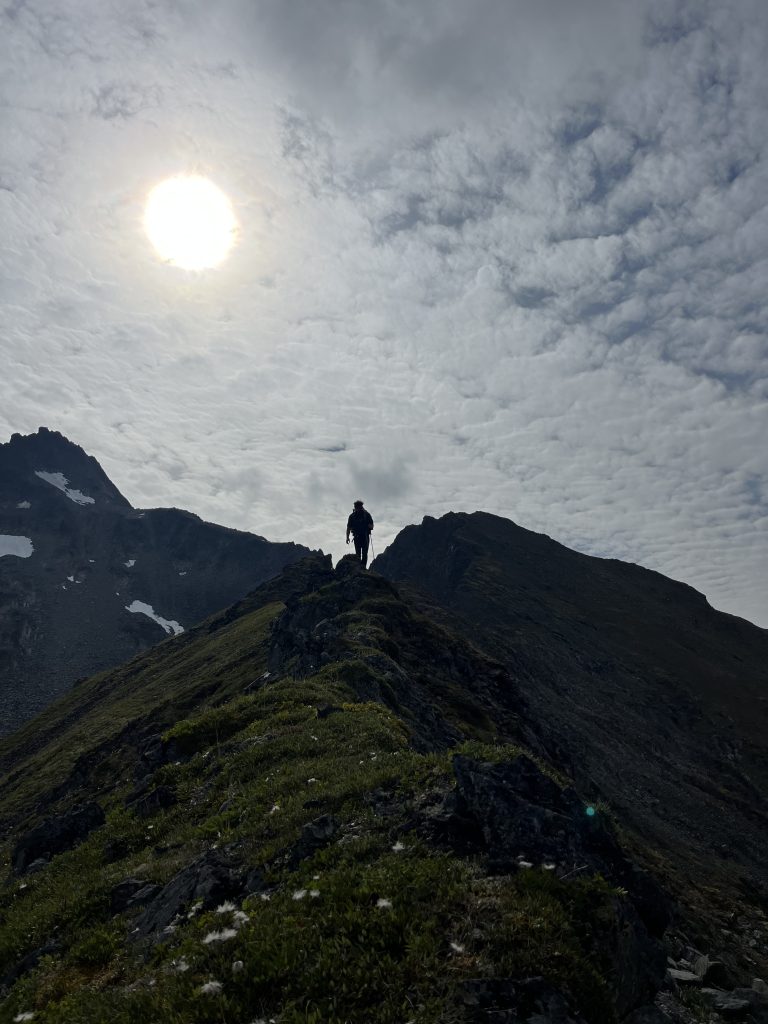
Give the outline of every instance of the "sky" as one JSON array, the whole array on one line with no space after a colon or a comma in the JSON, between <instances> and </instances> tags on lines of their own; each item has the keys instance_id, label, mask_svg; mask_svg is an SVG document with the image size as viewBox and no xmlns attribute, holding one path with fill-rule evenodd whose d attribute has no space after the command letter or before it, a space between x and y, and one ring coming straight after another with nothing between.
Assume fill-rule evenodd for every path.
<instances>
[{"instance_id":1,"label":"sky","mask_svg":"<svg viewBox=\"0 0 768 1024\"><path fill-rule=\"evenodd\" d=\"M374 515L377 551L426 514L486 509L586 553L636 562L697 587L716 607L768 625L768 4L756 0L220 0L0 0L0 440L44 426L61 431L94 455L134 506L180 506L214 522L343 554L345 518L359 497ZM149 190L171 175L206 175L230 197L239 226L236 246L218 267L190 273L160 260L146 237L142 215Z\"/></svg>"}]
</instances>

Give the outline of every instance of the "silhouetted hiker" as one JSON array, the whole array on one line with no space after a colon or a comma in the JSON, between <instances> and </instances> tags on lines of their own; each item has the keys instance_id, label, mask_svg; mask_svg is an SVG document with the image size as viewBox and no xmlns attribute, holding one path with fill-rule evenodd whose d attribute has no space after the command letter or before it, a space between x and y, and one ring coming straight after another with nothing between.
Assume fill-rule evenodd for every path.
<instances>
[{"instance_id":1,"label":"silhouetted hiker","mask_svg":"<svg viewBox=\"0 0 768 1024\"><path fill-rule=\"evenodd\" d=\"M373 520L369 512L364 509L362 500L356 500L354 504L354 508L348 519L346 533L346 543L349 544L350 532L353 536L356 556L361 559L363 567L367 567L370 534L374 525Z\"/></svg>"}]
</instances>

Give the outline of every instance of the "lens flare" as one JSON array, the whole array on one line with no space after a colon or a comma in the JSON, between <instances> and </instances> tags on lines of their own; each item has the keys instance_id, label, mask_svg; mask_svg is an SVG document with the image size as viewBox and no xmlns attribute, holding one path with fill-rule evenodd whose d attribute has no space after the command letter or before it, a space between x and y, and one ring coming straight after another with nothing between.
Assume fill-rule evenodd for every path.
<instances>
[{"instance_id":1,"label":"lens flare","mask_svg":"<svg viewBox=\"0 0 768 1024\"><path fill-rule=\"evenodd\" d=\"M223 191L207 178L199 176L175 176L160 183L150 191L143 216L145 231L161 259L168 264L187 270L201 270L216 266L222 262L235 242L238 224L230 201Z\"/></svg>"}]
</instances>

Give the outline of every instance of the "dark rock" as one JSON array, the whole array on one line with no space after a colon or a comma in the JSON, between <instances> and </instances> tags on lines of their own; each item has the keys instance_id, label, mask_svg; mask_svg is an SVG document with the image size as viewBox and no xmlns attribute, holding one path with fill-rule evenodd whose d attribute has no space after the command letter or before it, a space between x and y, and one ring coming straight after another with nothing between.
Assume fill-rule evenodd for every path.
<instances>
[{"instance_id":1,"label":"dark rock","mask_svg":"<svg viewBox=\"0 0 768 1024\"><path fill-rule=\"evenodd\" d=\"M475 821L481 830L491 869L500 872L515 870L521 853L525 859L534 863L550 862L568 870L576 866L591 873L598 873L627 890L638 913L652 936L660 938L669 920L669 900L653 878L628 860L600 815L588 816L585 805L571 788L562 788L525 755L499 764L478 761L463 755L454 755L452 764L457 781L456 804L446 812Z\"/></svg>"},{"instance_id":2,"label":"dark rock","mask_svg":"<svg viewBox=\"0 0 768 1024\"><path fill-rule=\"evenodd\" d=\"M622 1024L674 1024L672 1018L661 1009L650 1003L649 1005L638 1008L622 1021Z\"/></svg>"},{"instance_id":3,"label":"dark rock","mask_svg":"<svg viewBox=\"0 0 768 1024\"><path fill-rule=\"evenodd\" d=\"M720 961L711 959L708 955L701 955L695 959L693 966L693 970L702 980L703 984L718 988L726 988L730 987L730 979L725 965Z\"/></svg>"},{"instance_id":4,"label":"dark rock","mask_svg":"<svg viewBox=\"0 0 768 1024\"><path fill-rule=\"evenodd\" d=\"M242 875L238 867L217 851L210 850L178 872L154 897L137 921L134 937L160 940L163 931L180 915L188 912L198 902L202 910L212 909L226 899L239 899L244 887Z\"/></svg>"},{"instance_id":5,"label":"dark rock","mask_svg":"<svg viewBox=\"0 0 768 1024\"><path fill-rule=\"evenodd\" d=\"M43 957L57 952L61 947L57 940L52 940L27 954L22 958L0 978L0 991L10 988L19 978L35 968Z\"/></svg>"},{"instance_id":6,"label":"dark rock","mask_svg":"<svg viewBox=\"0 0 768 1024\"><path fill-rule=\"evenodd\" d=\"M128 808L134 811L139 818L148 818L160 810L172 806L179 801L172 789L166 785L161 785L153 790L127 804Z\"/></svg>"},{"instance_id":7,"label":"dark rock","mask_svg":"<svg viewBox=\"0 0 768 1024\"><path fill-rule=\"evenodd\" d=\"M113 888L110 895L110 906L112 915L118 914L132 907L148 904L159 893L162 887L158 884L148 883L144 880L132 878L127 878Z\"/></svg>"},{"instance_id":8,"label":"dark rock","mask_svg":"<svg viewBox=\"0 0 768 1024\"><path fill-rule=\"evenodd\" d=\"M324 814L303 826L299 839L292 847L275 857L273 863L284 865L293 870L304 860L310 857L330 843L340 828L340 824L332 814Z\"/></svg>"},{"instance_id":9,"label":"dark rock","mask_svg":"<svg viewBox=\"0 0 768 1024\"><path fill-rule=\"evenodd\" d=\"M134 777L138 779L152 774L168 761L167 749L163 742L162 738L159 734L151 737L141 748L139 752L139 759L134 770Z\"/></svg>"},{"instance_id":10,"label":"dark rock","mask_svg":"<svg viewBox=\"0 0 768 1024\"><path fill-rule=\"evenodd\" d=\"M727 1020L745 1020L751 1004L749 999L743 998L732 993L713 988L705 987L701 991L718 1013Z\"/></svg>"},{"instance_id":11,"label":"dark rock","mask_svg":"<svg viewBox=\"0 0 768 1024\"><path fill-rule=\"evenodd\" d=\"M404 831L409 831L412 824L418 835L439 848L449 849L461 856L471 855L484 847L485 841L482 828L476 819L465 811L458 795L452 792L447 794L426 794L416 800L414 806L415 820L406 824Z\"/></svg>"},{"instance_id":12,"label":"dark rock","mask_svg":"<svg viewBox=\"0 0 768 1024\"><path fill-rule=\"evenodd\" d=\"M487 870L493 873L507 873L518 870L520 857L534 864L551 862L572 872L573 866L591 874L599 874L628 891L629 899L613 898L610 918L593 938L596 957L604 964L606 976L612 979L613 996L619 1013L626 1015L635 1008L650 1002L664 982L666 963L665 949L650 933L641 916L654 886L629 862L599 815L590 818L585 812L585 806L572 789L563 789L524 755L511 762L491 763L456 754L452 761L457 784L455 793L430 794L416 804L415 815L418 834L463 856L475 852L485 852ZM649 919L657 925L666 918L656 911ZM633 889L640 877L642 886Z\"/></svg>"},{"instance_id":13,"label":"dark rock","mask_svg":"<svg viewBox=\"0 0 768 1024\"><path fill-rule=\"evenodd\" d=\"M458 986L458 1000L468 1021L486 1024L490 1021L500 1024L521 1024L532 1020L539 1024L585 1024L584 1019L572 1008L565 995L548 985L541 977L524 979L484 978L462 980Z\"/></svg>"},{"instance_id":14,"label":"dark rock","mask_svg":"<svg viewBox=\"0 0 768 1024\"><path fill-rule=\"evenodd\" d=\"M82 842L90 833L104 823L105 817L102 809L95 801L77 807L63 815L47 819L19 839L12 852L12 866L16 874L24 873L31 864L39 858L47 858L70 849Z\"/></svg>"},{"instance_id":15,"label":"dark rock","mask_svg":"<svg viewBox=\"0 0 768 1024\"><path fill-rule=\"evenodd\" d=\"M768 997L753 988L737 988L727 994L736 999L745 1000L749 1005L749 1012L752 1020L757 1024L768 1024Z\"/></svg>"},{"instance_id":16,"label":"dark rock","mask_svg":"<svg viewBox=\"0 0 768 1024\"><path fill-rule=\"evenodd\" d=\"M264 879L261 871L256 868L252 868L245 874L244 891L247 893L261 892L268 888L267 884Z\"/></svg>"},{"instance_id":17,"label":"dark rock","mask_svg":"<svg viewBox=\"0 0 768 1024\"><path fill-rule=\"evenodd\" d=\"M34 874L44 869L48 864L50 860L46 857L39 857L28 866L26 870L26 874Z\"/></svg>"},{"instance_id":18,"label":"dark rock","mask_svg":"<svg viewBox=\"0 0 768 1024\"><path fill-rule=\"evenodd\" d=\"M103 854L105 863L110 864L123 859L130 853L130 844L123 838L109 839L105 844Z\"/></svg>"},{"instance_id":19,"label":"dark rock","mask_svg":"<svg viewBox=\"0 0 768 1024\"><path fill-rule=\"evenodd\" d=\"M702 980L700 976L693 971L682 969L670 968L667 973L672 980L679 985L687 987L697 987L702 985Z\"/></svg>"}]
</instances>

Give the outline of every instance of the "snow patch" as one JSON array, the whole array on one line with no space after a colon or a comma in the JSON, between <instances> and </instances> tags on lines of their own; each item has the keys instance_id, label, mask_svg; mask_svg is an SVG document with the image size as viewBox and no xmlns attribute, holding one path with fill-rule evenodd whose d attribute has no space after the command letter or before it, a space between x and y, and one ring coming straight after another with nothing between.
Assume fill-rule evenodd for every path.
<instances>
[{"instance_id":1,"label":"snow patch","mask_svg":"<svg viewBox=\"0 0 768 1024\"><path fill-rule=\"evenodd\" d=\"M179 577L183 577L187 575L187 573L186 571L183 571L178 573Z\"/></svg>"},{"instance_id":2,"label":"snow patch","mask_svg":"<svg viewBox=\"0 0 768 1024\"><path fill-rule=\"evenodd\" d=\"M31 508L31 503L28 501L20 501L17 505L17 509L27 509Z\"/></svg>"},{"instance_id":3,"label":"snow patch","mask_svg":"<svg viewBox=\"0 0 768 1024\"><path fill-rule=\"evenodd\" d=\"M0 534L0 557L9 555L23 558L27 558L32 555L34 548L31 539L24 536L10 535Z\"/></svg>"},{"instance_id":4,"label":"snow patch","mask_svg":"<svg viewBox=\"0 0 768 1024\"><path fill-rule=\"evenodd\" d=\"M74 502L81 505L86 505L95 504L95 499L84 494L78 490L69 487L69 483L66 477L61 473L53 473L42 471L35 471L35 475L65 493L68 498Z\"/></svg>"},{"instance_id":5,"label":"snow patch","mask_svg":"<svg viewBox=\"0 0 768 1024\"><path fill-rule=\"evenodd\" d=\"M75 583L75 579L73 575L71 575L67 577L67 581Z\"/></svg>"},{"instance_id":6,"label":"snow patch","mask_svg":"<svg viewBox=\"0 0 768 1024\"><path fill-rule=\"evenodd\" d=\"M126 568L132 568L135 564L136 560L134 559L128 559L124 564Z\"/></svg>"},{"instance_id":7,"label":"snow patch","mask_svg":"<svg viewBox=\"0 0 768 1024\"><path fill-rule=\"evenodd\" d=\"M146 615L162 627L167 634L179 635L184 632L183 627L177 622L173 620L167 620L156 614L151 605L135 600L129 606L125 606L127 611Z\"/></svg>"}]
</instances>

